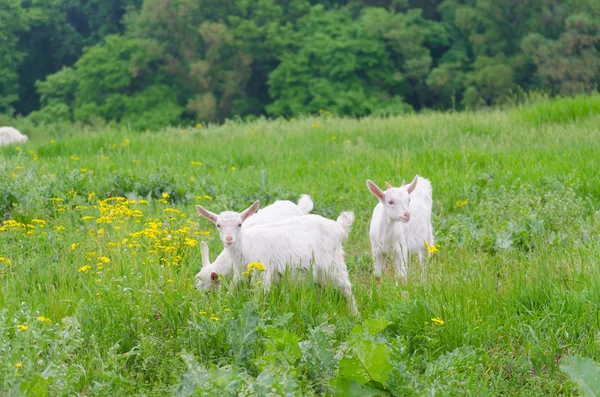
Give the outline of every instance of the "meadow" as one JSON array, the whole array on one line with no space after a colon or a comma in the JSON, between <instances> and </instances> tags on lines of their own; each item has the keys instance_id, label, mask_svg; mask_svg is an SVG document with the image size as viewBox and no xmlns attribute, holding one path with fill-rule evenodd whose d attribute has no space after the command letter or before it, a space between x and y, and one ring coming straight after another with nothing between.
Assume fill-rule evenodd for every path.
<instances>
[{"instance_id":1,"label":"meadow","mask_svg":"<svg viewBox=\"0 0 600 397\"><path fill-rule=\"evenodd\" d=\"M565 371L565 357L578 356L600 361L600 183L598 164L600 149L600 95L569 99L545 100L511 108L468 113L429 113L388 118L342 119L326 113L296 120L242 122L138 132L123 126L23 128L31 142L0 148L0 211L5 220L0 229L0 396L310 396L314 395L367 396L575 396L581 392ZM335 219L343 210L353 210L357 218L344 249L361 317L350 315L343 297L331 288L320 288L309 280L296 285L285 279L266 295L258 285L229 286L227 279L214 295L194 290L194 275L201 269L200 240L209 243L212 261L222 249L215 226L196 215L195 203L217 212L227 209L242 210L258 198L263 206L281 198L296 201L303 192L314 198L314 213ZM367 228L376 200L365 187L365 179L397 185L417 174L430 179L434 188L433 221L437 250L428 261L428 276L422 280L414 257L407 282L397 286L390 262L381 283L375 282Z\"/></svg>"}]
</instances>

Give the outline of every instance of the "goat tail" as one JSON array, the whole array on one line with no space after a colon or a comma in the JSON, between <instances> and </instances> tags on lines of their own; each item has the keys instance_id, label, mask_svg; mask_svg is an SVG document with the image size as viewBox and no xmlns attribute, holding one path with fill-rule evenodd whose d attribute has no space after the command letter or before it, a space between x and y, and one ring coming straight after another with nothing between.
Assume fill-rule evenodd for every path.
<instances>
[{"instance_id":1,"label":"goat tail","mask_svg":"<svg viewBox=\"0 0 600 397\"><path fill-rule=\"evenodd\" d=\"M345 211L340 214L336 221L339 224L343 227L347 235L349 234L352 228L352 225L355 219L354 213L351 211Z\"/></svg>"},{"instance_id":2,"label":"goat tail","mask_svg":"<svg viewBox=\"0 0 600 397\"><path fill-rule=\"evenodd\" d=\"M299 209L303 215L309 214L313 209L314 208L314 204L312 199L309 195L303 194L299 197L298 204L297 204Z\"/></svg>"}]
</instances>

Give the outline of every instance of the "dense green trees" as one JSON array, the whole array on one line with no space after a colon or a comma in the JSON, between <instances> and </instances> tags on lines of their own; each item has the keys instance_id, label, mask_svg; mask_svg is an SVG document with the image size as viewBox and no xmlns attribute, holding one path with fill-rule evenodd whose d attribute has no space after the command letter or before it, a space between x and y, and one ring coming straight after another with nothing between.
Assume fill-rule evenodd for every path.
<instances>
[{"instance_id":1,"label":"dense green trees","mask_svg":"<svg viewBox=\"0 0 600 397\"><path fill-rule=\"evenodd\" d=\"M545 90L554 94L572 94L596 89L600 81L600 3L592 0L295 0L234 0L223 2L208 0L0 0L0 113L28 115L35 122L112 120L143 128L197 121L220 121L234 116L249 117L260 115L291 116L325 109L338 114L361 116L371 114L397 114L415 109L477 107L503 103L516 89Z\"/></svg>"}]
</instances>

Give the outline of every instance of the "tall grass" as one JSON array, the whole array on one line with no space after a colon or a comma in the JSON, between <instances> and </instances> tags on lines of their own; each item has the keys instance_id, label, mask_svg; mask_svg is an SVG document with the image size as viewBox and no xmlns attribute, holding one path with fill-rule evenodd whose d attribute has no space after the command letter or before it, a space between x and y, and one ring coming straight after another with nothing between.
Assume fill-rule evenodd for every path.
<instances>
[{"instance_id":1,"label":"tall grass","mask_svg":"<svg viewBox=\"0 0 600 397\"><path fill-rule=\"evenodd\" d=\"M0 148L0 213L6 220L0 233L0 394L117 396L200 395L361 395L369 387L400 395L576 395L577 389L558 368L562 355L576 353L598 360L600 281L597 270L600 253L600 186L595 158L600 148L598 96L550 101L507 110L472 113L412 115L383 119L343 119L324 116L291 121L232 122L206 129L172 129L139 133L118 126L90 131L59 129L32 132L30 144ZM352 317L338 291L317 286L309 280L297 283L286 277L267 294L251 282L234 288L226 278L216 294L194 291L194 276L200 267L199 240L208 241L213 261L221 248L212 225L194 215L197 202L215 212L225 209L240 210L257 198L265 205L277 199L297 199L303 192L312 195L317 213L334 219L342 210L355 210L356 220L346 246L346 256L361 317ZM396 286L391 267L380 284L373 279L368 233L371 212L376 202L365 187L365 179L396 184L417 174L430 178L434 188L434 231L441 249L429 260L427 278L421 281L413 262L407 284ZM342 369L357 352L357 337L375 318L390 321L371 342L389 349L390 374L383 384L346 383Z\"/></svg>"}]
</instances>

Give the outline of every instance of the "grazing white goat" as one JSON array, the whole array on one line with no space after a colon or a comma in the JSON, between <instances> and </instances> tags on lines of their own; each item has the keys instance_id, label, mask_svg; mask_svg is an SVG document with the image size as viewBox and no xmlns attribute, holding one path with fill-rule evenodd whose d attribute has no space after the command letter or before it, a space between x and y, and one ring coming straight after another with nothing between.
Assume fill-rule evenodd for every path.
<instances>
[{"instance_id":1,"label":"grazing white goat","mask_svg":"<svg viewBox=\"0 0 600 397\"><path fill-rule=\"evenodd\" d=\"M6 126L2 126L4 127L0 127L0 146L6 145L14 143L23 143L27 141L28 137L22 134L16 129L12 127Z\"/></svg>"},{"instance_id":2,"label":"grazing white goat","mask_svg":"<svg viewBox=\"0 0 600 397\"><path fill-rule=\"evenodd\" d=\"M268 206L258 211L243 224L243 228L248 228L258 224L264 224L276 221L282 219L305 215L311 212L314 206L313 202L310 196L304 194L300 196L297 205L291 201L287 200L279 200ZM219 275L229 275L232 271L233 264L226 249L222 251L212 264L210 263L209 250L207 245L204 241L201 243L202 265L202 269L196 276L196 288L201 289L213 288L220 283Z\"/></svg>"},{"instance_id":3,"label":"grazing white goat","mask_svg":"<svg viewBox=\"0 0 600 397\"><path fill-rule=\"evenodd\" d=\"M409 185L405 185L404 180L401 187L395 188L386 182L387 190L383 191L371 180L367 180L367 186L370 192L378 198L379 202L374 209L370 226L370 237L375 266L374 272L377 280L381 279L385 255L395 255L396 271L396 277L401 280L406 279L409 254L417 253L421 264L421 273L423 277L425 270L425 255L429 253L424 243L430 246L434 245L434 241L431 222L432 198L432 189L430 181L417 175Z\"/></svg>"},{"instance_id":4,"label":"grazing white goat","mask_svg":"<svg viewBox=\"0 0 600 397\"><path fill-rule=\"evenodd\" d=\"M347 299L353 314L358 312L344 258L343 243L347 238L354 220L354 214L350 211L342 213L335 221L311 214L282 220L264 225L255 225L249 228L242 228L242 224L255 213L259 206L258 200L242 212L225 211L218 215L211 212L200 206L196 206L199 214L216 224L222 241L233 262L234 281L239 281L247 263L256 262L264 264L265 268L262 282L265 291L269 290L271 282L277 281L287 268L291 268L293 274L303 271L311 270L315 280L323 285L328 281L342 292Z\"/></svg>"}]
</instances>

